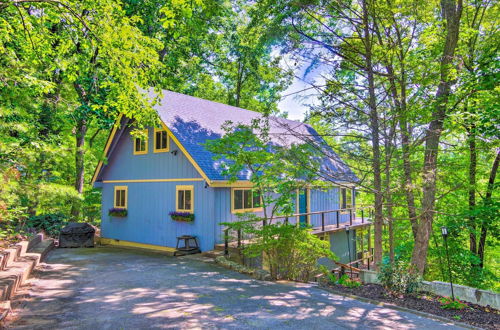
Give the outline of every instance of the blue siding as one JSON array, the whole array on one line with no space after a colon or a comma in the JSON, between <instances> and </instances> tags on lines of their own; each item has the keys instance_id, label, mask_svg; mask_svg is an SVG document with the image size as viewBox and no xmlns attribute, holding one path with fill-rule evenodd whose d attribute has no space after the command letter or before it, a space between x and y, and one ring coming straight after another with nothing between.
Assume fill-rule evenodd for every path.
<instances>
[{"instance_id":1,"label":"blue siding","mask_svg":"<svg viewBox=\"0 0 500 330\"><path fill-rule=\"evenodd\" d=\"M205 181L178 181L174 182L144 182L102 183L102 237L118 239L140 243L174 247L176 243L176 237L182 235L196 235L203 251L212 249L215 243L215 193L213 188L205 188ZM180 151L175 156L169 152L159 153L153 153L153 129L149 129L148 155L133 155L133 145L128 128L121 137L103 174L103 181L112 180L172 179L202 178L193 166ZM168 213L175 210L175 203L176 185L194 185L194 207L195 221L191 223L176 222L171 219ZM128 186L128 216L124 218L115 218L108 216L108 210L113 207L114 186L124 186ZM179 148L170 140L170 152Z\"/></svg>"},{"instance_id":2,"label":"blue siding","mask_svg":"<svg viewBox=\"0 0 500 330\"><path fill-rule=\"evenodd\" d=\"M148 147L148 153L143 155L133 155L133 142L130 136L130 128L126 128L124 132L110 157L108 165L103 170L102 180L148 179L192 178L201 178L201 176L192 165L172 140L170 140L170 152L153 153L154 131L151 127L148 131L149 132ZM177 155L174 156L171 151L178 150Z\"/></svg>"},{"instance_id":3,"label":"blue siding","mask_svg":"<svg viewBox=\"0 0 500 330\"><path fill-rule=\"evenodd\" d=\"M328 190L311 190L311 202L311 207L310 211L312 212L334 210L339 209L339 190L338 186ZM325 214L325 225L331 225L336 224L336 212L335 212ZM321 215L319 214L317 215L311 215L310 219L311 223L315 228L321 226ZM340 214L339 223L344 223L349 221L349 214Z\"/></svg>"}]
</instances>

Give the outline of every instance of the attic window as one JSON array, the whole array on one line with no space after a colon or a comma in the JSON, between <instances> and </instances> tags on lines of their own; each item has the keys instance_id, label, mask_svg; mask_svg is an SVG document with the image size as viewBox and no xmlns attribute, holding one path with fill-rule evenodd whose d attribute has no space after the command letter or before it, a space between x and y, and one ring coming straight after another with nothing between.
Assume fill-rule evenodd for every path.
<instances>
[{"instance_id":1,"label":"attic window","mask_svg":"<svg viewBox=\"0 0 500 330\"><path fill-rule=\"evenodd\" d=\"M154 151L155 153L162 152L168 152L169 150L169 141L168 136L166 130L160 129L155 129L154 140Z\"/></svg>"},{"instance_id":2,"label":"attic window","mask_svg":"<svg viewBox=\"0 0 500 330\"><path fill-rule=\"evenodd\" d=\"M139 137L135 137L134 140L134 155L138 155L147 154L148 152L148 142L147 144L148 129L144 129L146 130L143 130L143 135L147 137L145 138Z\"/></svg>"}]
</instances>

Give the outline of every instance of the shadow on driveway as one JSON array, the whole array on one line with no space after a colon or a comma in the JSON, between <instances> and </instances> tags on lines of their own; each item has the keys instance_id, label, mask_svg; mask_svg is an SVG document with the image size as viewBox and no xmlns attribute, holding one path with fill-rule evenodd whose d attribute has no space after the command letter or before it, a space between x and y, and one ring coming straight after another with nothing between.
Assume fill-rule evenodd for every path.
<instances>
[{"instance_id":1,"label":"shadow on driveway","mask_svg":"<svg viewBox=\"0 0 500 330\"><path fill-rule=\"evenodd\" d=\"M14 306L18 319L9 324L8 328L45 329L51 328L94 329L195 328L257 328L261 329L338 328L364 328L423 329L450 328L454 327L412 314L372 305L329 293L308 284L287 284L258 281L238 273L188 257L169 257L156 253L106 247L91 249L58 249L52 252L36 273L26 298L20 297Z\"/></svg>"}]
</instances>

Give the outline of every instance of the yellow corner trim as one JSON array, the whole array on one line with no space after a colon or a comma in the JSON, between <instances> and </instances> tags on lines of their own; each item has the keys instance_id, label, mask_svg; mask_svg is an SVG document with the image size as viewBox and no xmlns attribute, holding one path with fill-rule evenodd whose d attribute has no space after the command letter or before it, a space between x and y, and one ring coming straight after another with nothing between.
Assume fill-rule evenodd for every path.
<instances>
[{"instance_id":1,"label":"yellow corner trim","mask_svg":"<svg viewBox=\"0 0 500 330\"><path fill-rule=\"evenodd\" d=\"M141 138L139 138L135 137L133 140L133 154L136 155L143 155L148 153L149 137L149 131L147 128L141 131L146 135L145 148L145 150L139 151L136 150L136 140Z\"/></svg>"},{"instance_id":2,"label":"yellow corner trim","mask_svg":"<svg viewBox=\"0 0 500 330\"><path fill-rule=\"evenodd\" d=\"M194 160L188 152L182 145L180 142L164 123L162 121L162 126L167 132L169 137L173 140L180 150L181 150L188 160L195 168L207 183L210 185L211 182L208 177L204 172Z\"/></svg>"},{"instance_id":3,"label":"yellow corner trim","mask_svg":"<svg viewBox=\"0 0 500 330\"><path fill-rule=\"evenodd\" d=\"M103 153L104 157L107 157L107 152L108 154L109 149L117 130L119 122L120 123L123 116L121 113L116 120L112 130L108 137ZM103 164L103 160L100 160L94 172L94 174L91 181L91 184L94 184L97 178L97 176Z\"/></svg>"},{"instance_id":4,"label":"yellow corner trim","mask_svg":"<svg viewBox=\"0 0 500 330\"><path fill-rule=\"evenodd\" d=\"M193 181L204 181L204 179L202 178L181 178L177 179L139 179L119 180L104 180L103 183L131 183L150 182L172 182Z\"/></svg>"},{"instance_id":5,"label":"yellow corner trim","mask_svg":"<svg viewBox=\"0 0 500 330\"><path fill-rule=\"evenodd\" d=\"M170 149L170 139L166 130L162 128L155 128L154 131L153 152L156 153L168 152ZM167 143L166 148L161 149L157 149L156 147L157 143L157 132L165 132L167 135Z\"/></svg>"},{"instance_id":6,"label":"yellow corner trim","mask_svg":"<svg viewBox=\"0 0 500 330\"><path fill-rule=\"evenodd\" d=\"M163 246L147 244L134 242L115 239L101 237L100 240L100 244L103 245L110 245L114 246L127 247L145 249L158 251L174 253L176 249L172 247Z\"/></svg>"}]
</instances>

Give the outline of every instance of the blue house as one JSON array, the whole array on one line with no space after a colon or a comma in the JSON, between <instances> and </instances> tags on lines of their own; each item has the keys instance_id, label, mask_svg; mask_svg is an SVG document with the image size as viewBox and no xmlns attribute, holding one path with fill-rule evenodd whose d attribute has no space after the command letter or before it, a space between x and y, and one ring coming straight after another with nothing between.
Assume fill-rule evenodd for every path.
<instances>
[{"instance_id":1,"label":"blue house","mask_svg":"<svg viewBox=\"0 0 500 330\"><path fill-rule=\"evenodd\" d=\"M223 241L223 229L220 222L236 221L238 212L262 212L258 202L253 198L252 187L247 173L242 173L236 182L230 183L222 173L222 169L211 153L204 148L203 144L206 140L219 138L225 133L221 127L226 121L247 124L262 114L243 109L164 90L160 101L155 107L162 122L161 127L148 127L143 134L148 139L132 137L133 123L126 117L120 117L109 136L104 152L107 162L99 162L92 180L93 186L102 188L102 212L101 235L106 241L145 247L150 246L168 249L176 246L176 236L196 235L202 251L210 250ZM270 118L270 132L274 143L287 143L300 142L302 137L312 139L324 148L325 157L321 170L339 184L328 191L313 188L297 191L296 214L343 209L342 211L291 217L297 221L308 221L315 229L317 234L328 240L347 223L356 225L357 218L350 209L355 206L355 176L309 125L281 118ZM192 213L196 216L193 222L173 221L169 215L172 211ZM127 209L127 216L121 217L107 215L112 208Z\"/></svg>"}]
</instances>

